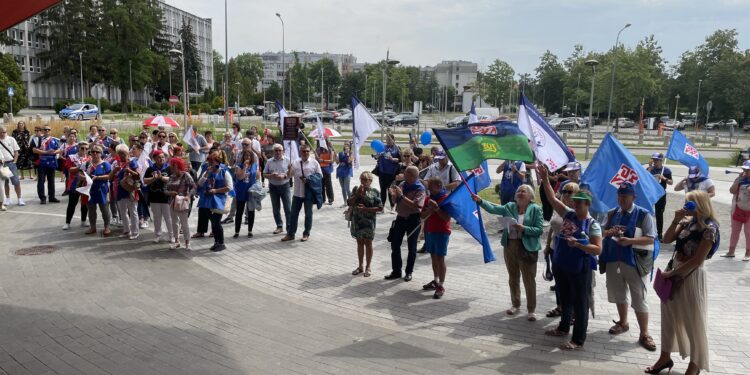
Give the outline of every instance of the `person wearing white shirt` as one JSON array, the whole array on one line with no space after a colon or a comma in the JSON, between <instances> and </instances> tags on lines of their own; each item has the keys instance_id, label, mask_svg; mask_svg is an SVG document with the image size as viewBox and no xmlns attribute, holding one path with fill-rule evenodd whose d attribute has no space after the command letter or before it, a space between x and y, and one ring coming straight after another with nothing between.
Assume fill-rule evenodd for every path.
<instances>
[{"instance_id":1,"label":"person wearing white shirt","mask_svg":"<svg viewBox=\"0 0 750 375\"><path fill-rule=\"evenodd\" d=\"M21 192L20 181L18 177L18 170L16 165L19 155L20 148L16 140L12 137L7 135L7 130L5 126L0 126L0 161L2 167L7 167L12 174L12 176L0 186L0 209L5 210L5 207L11 204L9 188L6 184L9 182L13 185L17 196L19 206L23 206L26 204L21 197Z\"/></svg>"},{"instance_id":2,"label":"person wearing white shirt","mask_svg":"<svg viewBox=\"0 0 750 375\"><path fill-rule=\"evenodd\" d=\"M300 210L304 207L305 213L305 218L303 236L301 241L307 241L311 230L313 219L313 204L312 197L306 197L305 190L307 177L315 173L323 175L320 165L314 158L310 158L311 152L309 145L305 145L300 147L300 158L292 163L291 169L294 180L293 194L291 211L289 217L287 235L280 241L289 241L294 239L297 229Z\"/></svg>"}]
</instances>

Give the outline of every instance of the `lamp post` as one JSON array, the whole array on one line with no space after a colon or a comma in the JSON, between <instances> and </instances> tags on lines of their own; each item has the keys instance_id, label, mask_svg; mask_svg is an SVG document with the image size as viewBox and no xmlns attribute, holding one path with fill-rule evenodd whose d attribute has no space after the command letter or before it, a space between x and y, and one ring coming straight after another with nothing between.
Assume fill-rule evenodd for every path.
<instances>
[{"instance_id":1,"label":"lamp post","mask_svg":"<svg viewBox=\"0 0 750 375\"><path fill-rule=\"evenodd\" d=\"M185 71L185 66L184 55L181 50L171 49L173 50L168 51L173 54L178 55L181 61L182 65L182 80L183 102L183 126L187 126L187 96L185 82L186 82ZM180 39L181 47L183 46L182 41ZM226 105L226 100L225 103Z\"/></svg>"},{"instance_id":2,"label":"lamp post","mask_svg":"<svg viewBox=\"0 0 750 375\"><path fill-rule=\"evenodd\" d=\"M132 60L129 60L129 90L130 106L130 110L129 112L133 113L133 97L132 78Z\"/></svg>"},{"instance_id":3,"label":"lamp post","mask_svg":"<svg viewBox=\"0 0 750 375\"><path fill-rule=\"evenodd\" d=\"M607 122L607 126L611 125L610 124L610 120L612 103L613 98L614 82L616 66L616 62L617 60L615 55L614 57L614 53L618 47L619 43L619 38L622 31L631 26L629 22L618 32L615 44L613 51L613 58L611 79L610 92L608 108ZM616 133L618 129L615 129ZM619 128L619 125L616 127Z\"/></svg>"},{"instance_id":4,"label":"lamp post","mask_svg":"<svg viewBox=\"0 0 750 375\"><path fill-rule=\"evenodd\" d=\"M277 12L275 14L281 22L282 28L282 86L281 84L282 92L282 106L286 107L285 106L284 101L284 93L283 93L285 81L286 72L285 65L285 27L284 22L281 15ZM291 101L291 96L290 99Z\"/></svg>"},{"instance_id":5,"label":"lamp post","mask_svg":"<svg viewBox=\"0 0 750 375\"><path fill-rule=\"evenodd\" d=\"M587 136L585 152L585 159L589 161L589 151L591 140L591 129L594 123L593 116L594 86L595 88L595 68L599 62L593 59L586 61L586 65L591 66L592 70L592 75L590 97L589 122L587 128Z\"/></svg>"},{"instance_id":6,"label":"lamp post","mask_svg":"<svg viewBox=\"0 0 750 375\"><path fill-rule=\"evenodd\" d=\"M198 101L198 93L199 89L198 80L198 73L199 72L195 71L195 82L196 94L195 103L197 107Z\"/></svg>"},{"instance_id":7,"label":"lamp post","mask_svg":"<svg viewBox=\"0 0 750 375\"><path fill-rule=\"evenodd\" d=\"M369 77L366 73L365 78L366 78L365 82L364 97L364 103L366 109L367 107L367 93L368 79Z\"/></svg>"},{"instance_id":8,"label":"lamp post","mask_svg":"<svg viewBox=\"0 0 750 375\"><path fill-rule=\"evenodd\" d=\"M698 90L697 94L696 109L694 123L694 129L697 130L698 128L699 111L700 93L702 79L699 79Z\"/></svg>"},{"instance_id":9,"label":"lamp post","mask_svg":"<svg viewBox=\"0 0 750 375\"><path fill-rule=\"evenodd\" d=\"M397 60L390 60L389 55L389 49L387 52L384 69L383 70L383 89L382 98L383 100L381 105L382 107L381 118L381 122L385 122L386 95L387 81L387 70L389 65L395 65L400 62ZM381 142L384 138L384 130L381 125Z\"/></svg>"},{"instance_id":10,"label":"lamp post","mask_svg":"<svg viewBox=\"0 0 750 375\"><path fill-rule=\"evenodd\" d=\"M229 132L228 98L228 85L226 84L228 81L228 15L228 11L227 0L225 0L225 50L224 79L223 90L222 94L224 98L224 112L225 132Z\"/></svg>"},{"instance_id":11,"label":"lamp post","mask_svg":"<svg viewBox=\"0 0 750 375\"><path fill-rule=\"evenodd\" d=\"M240 100L240 82L235 82L235 84L237 87L237 100L235 108L236 109L238 114L239 114Z\"/></svg>"},{"instance_id":12,"label":"lamp post","mask_svg":"<svg viewBox=\"0 0 750 375\"><path fill-rule=\"evenodd\" d=\"M79 52L79 56L80 74L80 83L81 97L81 101L82 103L84 98L83 87L83 80L82 61L82 52Z\"/></svg>"},{"instance_id":13,"label":"lamp post","mask_svg":"<svg viewBox=\"0 0 750 375\"><path fill-rule=\"evenodd\" d=\"M576 90L575 103L575 112L574 117L577 117L578 99L577 93L578 93L580 85L580 81L581 75L582 74L578 73L577 86Z\"/></svg>"},{"instance_id":14,"label":"lamp post","mask_svg":"<svg viewBox=\"0 0 750 375\"><path fill-rule=\"evenodd\" d=\"M676 124L678 112L678 105L680 97L680 96L678 93L675 97L676 101L675 112L674 121Z\"/></svg>"}]
</instances>

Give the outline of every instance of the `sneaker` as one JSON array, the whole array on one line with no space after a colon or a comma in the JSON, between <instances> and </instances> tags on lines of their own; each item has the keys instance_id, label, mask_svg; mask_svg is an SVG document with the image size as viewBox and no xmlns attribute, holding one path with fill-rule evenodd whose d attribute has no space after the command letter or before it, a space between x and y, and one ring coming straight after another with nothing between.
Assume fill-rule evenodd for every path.
<instances>
[{"instance_id":1,"label":"sneaker","mask_svg":"<svg viewBox=\"0 0 750 375\"><path fill-rule=\"evenodd\" d=\"M67 223L63 225L62 230L69 230L70 228L70 224L67 224Z\"/></svg>"},{"instance_id":2,"label":"sneaker","mask_svg":"<svg viewBox=\"0 0 750 375\"><path fill-rule=\"evenodd\" d=\"M130 237L130 233L128 232L124 232L122 233L117 237L121 238Z\"/></svg>"},{"instance_id":3,"label":"sneaker","mask_svg":"<svg viewBox=\"0 0 750 375\"><path fill-rule=\"evenodd\" d=\"M3 201L3 205L8 206L12 205L11 198L5 198L4 203Z\"/></svg>"},{"instance_id":4,"label":"sneaker","mask_svg":"<svg viewBox=\"0 0 750 375\"><path fill-rule=\"evenodd\" d=\"M175 244L176 242L174 238L170 238L169 242L171 243L169 244Z\"/></svg>"},{"instance_id":5,"label":"sneaker","mask_svg":"<svg viewBox=\"0 0 750 375\"><path fill-rule=\"evenodd\" d=\"M7 207L6 209L5 205L1 206L0 207L0 211L7 211Z\"/></svg>"},{"instance_id":6,"label":"sneaker","mask_svg":"<svg viewBox=\"0 0 750 375\"><path fill-rule=\"evenodd\" d=\"M225 224L232 223L235 221L230 217L229 217L225 218L225 219L221 221L221 224Z\"/></svg>"},{"instance_id":7,"label":"sneaker","mask_svg":"<svg viewBox=\"0 0 750 375\"><path fill-rule=\"evenodd\" d=\"M219 252L225 250L226 248L224 244L215 244L209 249L213 252Z\"/></svg>"},{"instance_id":8,"label":"sneaker","mask_svg":"<svg viewBox=\"0 0 750 375\"><path fill-rule=\"evenodd\" d=\"M435 292L433 296L433 299L440 299L444 295L445 289L443 286L439 285L436 286Z\"/></svg>"},{"instance_id":9,"label":"sneaker","mask_svg":"<svg viewBox=\"0 0 750 375\"><path fill-rule=\"evenodd\" d=\"M423 290L436 290L437 284L434 280L433 280L428 283L424 285L423 286Z\"/></svg>"},{"instance_id":10,"label":"sneaker","mask_svg":"<svg viewBox=\"0 0 750 375\"><path fill-rule=\"evenodd\" d=\"M172 242L174 243L171 243L169 247L172 250L177 249L181 246L180 245L179 243Z\"/></svg>"},{"instance_id":11,"label":"sneaker","mask_svg":"<svg viewBox=\"0 0 750 375\"><path fill-rule=\"evenodd\" d=\"M153 242L157 244L161 242L161 235L156 235L156 236L153 241Z\"/></svg>"},{"instance_id":12,"label":"sneaker","mask_svg":"<svg viewBox=\"0 0 750 375\"><path fill-rule=\"evenodd\" d=\"M19 198L18 201L18 206L24 206L26 205L25 201L21 198Z\"/></svg>"},{"instance_id":13,"label":"sneaker","mask_svg":"<svg viewBox=\"0 0 750 375\"><path fill-rule=\"evenodd\" d=\"M519 310L520 310L519 307L516 307L514 306L505 311L507 315L514 315L518 314Z\"/></svg>"},{"instance_id":14,"label":"sneaker","mask_svg":"<svg viewBox=\"0 0 750 375\"><path fill-rule=\"evenodd\" d=\"M550 225L551 224L547 221L544 221L543 223L543 227L549 227Z\"/></svg>"},{"instance_id":15,"label":"sneaker","mask_svg":"<svg viewBox=\"0 0 750 375\"><path fill-rule=\"evenodd\" d=\"M130 236L129 239L130 240L137 240L135 239L139 238L139 233L137 233L135 234Z\"/></svg>"},{"instance_id":16,"label":"sneaker","mask_svg":"<svg viewBox=\"0 0 750 375\"><path fill-rule=\"evenodd\" d=\"M278 228L272 233L275 234L279 234L283 232L283 229L282 228Z\"/></svg>"},{"instance_id":17,"label":"sneaker","mask_svg":"<svg viewBox=\"0 0 750 375\"><path fill-rule=\"evenodd\" d=\"M145 222L140 223L139 228L142 229L148 229L149 226L147 222L143 221Z\"/></svg>"},{"instance_id":18,"label":"sneaker","mask_svg":"<svg viewBox=\"0 0 750 375\"><path fill-rule=\"evenodd\" d=\"M55 198L50 198L49 201L51 203L60 203L60 200L59 200Z\"/></svg>"}]
</instances>

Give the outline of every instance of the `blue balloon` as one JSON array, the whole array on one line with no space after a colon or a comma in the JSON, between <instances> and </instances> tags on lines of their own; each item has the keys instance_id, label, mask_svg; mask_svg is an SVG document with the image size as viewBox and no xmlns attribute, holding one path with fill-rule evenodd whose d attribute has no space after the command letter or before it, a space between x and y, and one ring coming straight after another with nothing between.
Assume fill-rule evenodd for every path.
<instances>
[{"instance_id":1,"label":"blue balloon","mask_svg":"<svg viewBox=\"0 0 750 375\"><path fill-rule=\"evenodd\" d=\"M432 133L429 131L425 131L421 134L420 139L420 143L421 141L422 145L426 146L430 144L432 140Z\"/></svg>"},{"instance_id":2,"label":"blue balloon","mask_svg":"<svg viewBox=\"0 0 750 375\"><path fill-rule=\"evenodd\" d=\"M383 142L379 140L375 139L377 140L373 140L370 145L373 150L377 153L381 153L385 150L385 146Z\"/></svg>"}]
</instances>

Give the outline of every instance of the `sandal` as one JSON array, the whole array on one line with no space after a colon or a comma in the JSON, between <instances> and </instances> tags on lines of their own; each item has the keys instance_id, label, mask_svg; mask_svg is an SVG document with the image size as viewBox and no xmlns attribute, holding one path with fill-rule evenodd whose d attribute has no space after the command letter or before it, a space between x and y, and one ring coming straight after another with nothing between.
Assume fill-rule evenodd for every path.
<instances>
[{"instance_id":1,"label":"sandal","mask_svg":"<svg viewBox=\"0 0 750 375\"><path fill-rule=\"evenodd\" d=\"M511 316L514 315L518 314L519 310L520 310L519 307L512 307L507 310L506 309L506 314Z\"/></svg>"},{"instance_id":2,"label":"sandal","mask_svg":"<svg viewBox=\"0 0 750 375\"><path fill-rule=\"evenodd\" d=\"M566 336L570 333L562 331L560 331L560 330L556 328L554 329L545 331L545 335L549 336L558 337Z\"/></svg>"},{"instance_id":3,"label":"sandal","mask_svg":"<svg viewBox=\"0 0 750 375\"><path fill-rule=\"evenodd\" d=\"M735 256L734 254L726 253L727 254L723 254L719 257L726 258L734 258Z\"/></svg>"},{"instance_id":4,"label":"sandal","mask_svg":"<svg viewBox=\"0 0 750 375\"><path fill-rule=\"evenodd\" d=\"M353 272L352 270L352 275L355 276L360 274L363 273L363 269L360 267L356 268Z\"/></svg>"},{"instance_id":5,"label":"sandal","mask_svg":"<svg viewBox=\"0 0 750 375\"><path fill-rule=\"evenodd\" d=\"M370 268L367 268L364 273L363 276L365 277L369 277L371 276L371 272Z\"/></svg>"},{"instance_id":6,"label":"sandal","mask_svg":"<svg viewBox=\"0 0 750 375\"><path fill-rule=\"evenodd\" d=\"M639 340L640 341L638 341L641 346L647 350L652 351L656 351L657 347L653 339L650 335L646 334L644 335L640 335Z\"/></svg>"},{"instance_id":7,"label":"sandal","mask_svg":"<svg viewBox=\"0 0 750 375\"><path fill-rule=\"evenodd\" d=\"M568 342L559 346L560 349L565 351L568 350L577 350L582 348L582 346L572 342Z\"/></svg>"},{"instance_id":8,"label":"sandal","mask_svg":"<svg viewBox=\"0 0 750 375\"><path fill-rule=\"evenodd\" d=\"M546 317L552 318L555 317L561 316L561 309L558 307L555 308L547 312Z\"/></svg>"},{"instance_id":9,"label":"sandal","mask_svg":"<svg viewBox=\"0 0 750 375\"><path fill-rule=\"evenodd\" d=\"M624 333L628 331L629 329L629 325L623 325L618 321L612 321L616 324L609 329L609 334L616 335Z\"/></svg>"},{"instance_id":10,"label":"sandal","mask_svg":"<svg viewBox=\"0 0 750 375\"><path fill-rule=\"evenodd\" d=\"M205 234L201 233L196 233L192 235L191 238L204 238L205 236Z\"/></svg>"}]
</instances>

